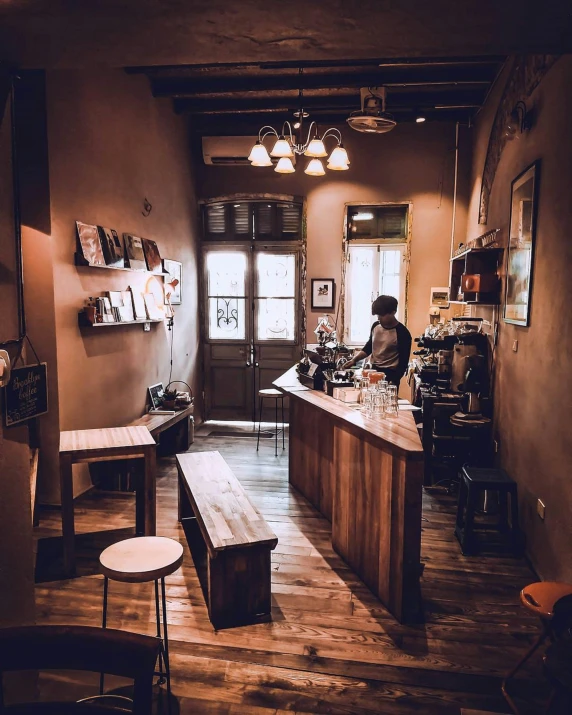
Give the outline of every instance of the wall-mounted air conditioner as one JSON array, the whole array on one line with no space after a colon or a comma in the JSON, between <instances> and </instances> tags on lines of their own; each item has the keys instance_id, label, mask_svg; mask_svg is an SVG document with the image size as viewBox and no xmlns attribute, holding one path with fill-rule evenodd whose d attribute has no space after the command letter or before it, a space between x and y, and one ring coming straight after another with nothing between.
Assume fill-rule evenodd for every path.
<instances>
[{"instance_id":1,"label":"wall-mounted air conditioner","mask_svg":"<svg viewBox=\"0 0 572 715\"><path fill-rule=\"evenodd\" d=\"M230 166L237 165L250 165L248 161L248 156L253 146L257 142L257 137L253 136L204 136L202 139L202 146L204 163L208 165Z\"/></svg>"}]
</instances>

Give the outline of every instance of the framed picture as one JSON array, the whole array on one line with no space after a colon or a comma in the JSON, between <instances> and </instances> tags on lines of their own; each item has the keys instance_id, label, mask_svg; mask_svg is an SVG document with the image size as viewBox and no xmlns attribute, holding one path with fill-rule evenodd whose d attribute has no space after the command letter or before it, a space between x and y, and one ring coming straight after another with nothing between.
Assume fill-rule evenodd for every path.
<instances>
[{"instance_id":1,"label":"framed picture","mask_svg":"<svg viewBox=\"0 0 572 715\"><path fill-rule=\"evenodd\" d=\"M169 259L163 259L163 272L169 275L164 275L165 286L167 289L167 284L174 279L178 279L178 283L170 292L170 301L171 305L180 305L182 300L182 263L178 261Z\"/></svg>"},{"instance_id":2,"label":"framed picture","mask_svg":"<svg viewBox=\"0 0 572 715\"><path fill-rule=\"evenodd\" d=\"M511 184L511 204L507 258L504 315L505 322L528 327L529 322L535 237L538 187L540 163L536 161L515 178Z\"/></svg>"},{"instance_id":3,"label":"framed picture","mask_svg":"<svg viewBox=\"0 0 572 715\"><path fill-rule=\"evenodd\" d=\"M442 308L449 308L449 287L432 287L431 290L430 306L434 306Z\"/></svg>"},{"instance_id":4,"label":"framed picture","mask_svg":"<svg viewBox=\"0 0 572 715\"><path fill-rule=\"evenodd\" d=\"M162 383L158 383L148 387L148 392L152 409L159 409L162 403L164 388Z\"/></svg>"},{"instance_id":5,"label":"framed picture","mask_svg":"<svg viewBox=\"0 0 572 715\"><path fill-rule=\"evenodd\" d=\"M321 279L311 279L311 305L312 309L333 309L335 304L335 283L334 279Z\"/></svg>"}]
</instances>

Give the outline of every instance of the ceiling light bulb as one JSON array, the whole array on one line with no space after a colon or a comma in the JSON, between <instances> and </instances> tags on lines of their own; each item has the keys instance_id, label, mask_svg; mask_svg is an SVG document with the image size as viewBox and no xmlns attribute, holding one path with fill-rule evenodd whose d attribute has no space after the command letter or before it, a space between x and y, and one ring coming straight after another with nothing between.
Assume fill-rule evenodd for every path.
<instances>
[{"instance_id":1,"label":"ceiling light bulb","mask_svg":"<svg viewBox=\"0 0 572 715\"><path fill-rule=\"evenodd\" d=\"M305 173L311 176L324 176L325 172L323 165L320 159L314 157L308 164L305 170Z\"/></svg>"},{"instance_id":2,"label":"ceiling light bulb","mask_svg":"<svg viewBox=\"0 0 572 715\"><path fill-rule=\"evenodd\" d=\"M247 159L251 162L252 166L271 166L272 164L270 157L266 149L261 142L257 142L253 147Z\"/></svg>"},{"instance_id":3,"label":"ceiling light bulb","mask_svg":"<svg viewBox=\"0 0 572 715\"><path fill-rule=\"evenodd\" d=\"M330 156L328 161L327 168L333 170L349 170L349 160L346 149L341 145L335 148L332 152Z\"/></svg>"},{"instance_id":4,"label":"ceiling light bulb","mask_svg":"<svg viewBox=\"0 0 572 715\"><path fill-rule=\"evenodd\" d=\"M281 157L279 160L277 165L274 170L278 173L286 174L295 172L295 169L291 159L288 157Z\"/></svg>"},{"instance_id":5,"label":"ceiling light bulb","mask_svg":"<svg viewBox=\"0 0 572 715\"><path fill-rule=\"evenodd\" d=\"M415 118L416 123L422 123L426 121L426 118L422 116L419 116Z\"/></svg>"},{"instance_id":6,"label":"ceiling light bulb","mask_svg":"<svg viewBox=\"0 0 572 715\"><path fill-rule=\"evenodd\" d=\"M276 142L273 148L270 153L271 156L279 158L286 157L292 158L294 155L290 143L281 135Z\"/></svg>"},{"instance_id":7,"label":"ceiling light bulb","mask_svg":"<svg viewBox=\"0 0 572 715\"><path fill-rule=\"evenodd\" d=\"M322 140L317 138L313 138L310 142L307 148L304 153L306 156L313 157L326 157L327 155L324 144Z\"/></svg>"}]
</instances>

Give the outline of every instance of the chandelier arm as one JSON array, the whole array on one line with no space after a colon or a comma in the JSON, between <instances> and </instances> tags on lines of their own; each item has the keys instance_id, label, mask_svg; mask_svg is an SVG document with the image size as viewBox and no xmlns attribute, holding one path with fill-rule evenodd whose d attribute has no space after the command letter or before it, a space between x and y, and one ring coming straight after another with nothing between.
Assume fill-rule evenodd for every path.
<instances>
[{"instance_id":1,"label":"chandelier arm","mask_svg":"<svg viewBox=\"0 0 572 715\"><path fill-rule=\"evenodd\" d=\"M262 142L268 135L273 134L277 137L279 136L277 132L273 127L269 125L264 125L266 126L261 127L258 134L259 142ZM265 129L270 131L266 131L263 136L262 133Z\"/></svg>"},{"instance_id":2,"label":"chandelier arm","mask_svg":"<svg viewBox=\"0 0 572 715\"><path fill-rule=\"evenodd\" d=\"M324 133L322 137L322 142L326 137L331 136L335 137L338 143L338 146L342 144L342 136L340 130L334 127L332 127L328 129Z\"/></svg>"}]
</instances>

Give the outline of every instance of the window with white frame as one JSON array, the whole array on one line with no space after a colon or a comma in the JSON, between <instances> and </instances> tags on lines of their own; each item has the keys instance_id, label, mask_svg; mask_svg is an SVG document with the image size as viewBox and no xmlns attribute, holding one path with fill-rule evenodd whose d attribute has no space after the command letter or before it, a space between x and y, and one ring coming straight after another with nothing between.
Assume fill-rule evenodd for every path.
<instances>
[{"instance_id":1,"label":"window with white frame","mask_svg":"<svg viewBox=\"0 0 572 715\"><path fill-rule=\"evenodd\" d=\"M348 221L345 286L344 339L347 344L361 347L369 337L371 326L375 319L371 314L371 304L378 295L392 295L398 300L397 320L404 322L406 309L407 245L408 205L393 206L348 207ZM391 236L379 235L386 232L385 227L391 227Z\"/></svg>"}]
</instances>

